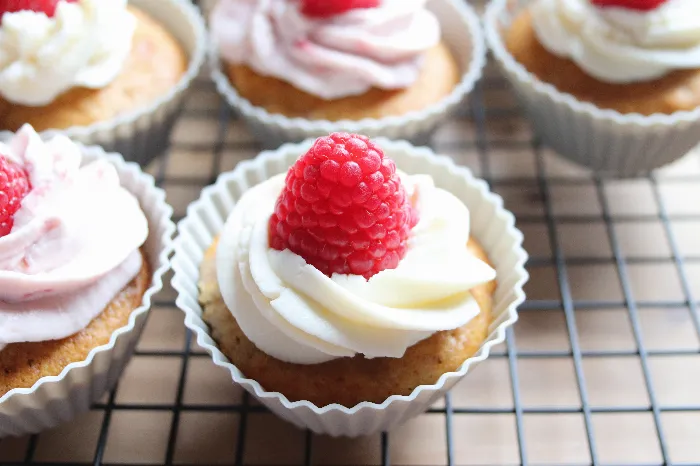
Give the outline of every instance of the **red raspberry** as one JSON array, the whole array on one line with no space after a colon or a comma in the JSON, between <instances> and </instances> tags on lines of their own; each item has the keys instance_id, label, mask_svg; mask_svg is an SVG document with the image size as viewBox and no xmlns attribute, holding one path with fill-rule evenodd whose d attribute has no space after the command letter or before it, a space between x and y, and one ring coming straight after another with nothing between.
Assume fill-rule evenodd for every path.
<instances>
[{"instance_id":1,"label":"red raspberry","mask_svg":"<svg viewBox=\"0 0 700 466\"><path fill-rule=\"evenodd\" d=\"M649 11L657 8L669 0L591 0L592 4L602 7L618 7L643 11Z\"/></svg>"},{"instance_id":2,"label":"red raspberry","mask_svg":"<svg viewBox=\"0 0 700 466\"><path fill-rule=\"evenodd\" d=\"M285 187L279 197L269 223L269 240L272 247L278 250L290 249L329 277L334 273L362 275L367 278L383 270L396 268L405 254L411 229L418 221L417 211L413 208L397 173L395 163L384 155L383 151L364 136L344 133L336 133L317 139L311 149L299 158L287 173Z\"/></svg>"},{"instance_id":3,"label":"red raspberry","mask_svg":"<svg viewBox=\"0 0 700 466\"><path fill-rule=\"evenodd\" d=\"M23 199L29 192L31 188L27 173L19 165L0 155L0 237L8 235L11 231L14 223L13 217L19 208Z\"/></svg>"},{"instance_id":4,"label":"red raspberry","mask_svg":"<svg viewBox=\"0 0 700 466\"><path fill-rule=\"evenodd\" d=\"M304 15L311 17L316 17L323 18L341 14L354 9L374 8L379 6L379 0L301 0L301 10Z\"/></svg>"},{"instance_id":5,"label":"red raspberry","mask_svg":"<svg viewBox=\"0 0 700 466\"><path fill-rule=\"evenodd\" d=\"M27 10L37 12L42 12L50 17L54 16L57 4L61 1L75 2L79 0L0 0L0 18L6 13L12 13Z\"/></svg>"}]
</instances>

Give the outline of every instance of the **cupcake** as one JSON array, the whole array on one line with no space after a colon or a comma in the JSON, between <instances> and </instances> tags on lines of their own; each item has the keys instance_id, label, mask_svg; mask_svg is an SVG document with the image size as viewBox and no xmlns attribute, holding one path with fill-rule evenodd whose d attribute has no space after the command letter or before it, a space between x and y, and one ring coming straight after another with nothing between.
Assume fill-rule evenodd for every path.
<instances>
[{"instance_id":1,"label":"cupcake","mask_svg":"<svg viewBox=\"0 0 700 466\"><path fill-rule=\"evenodd\" d=\"M445 116L459 104L480 76L484 60L484 46L477 17L471 8L459 0L369 0L360 2L344 0L323 1L313 0L219 0L211 13L213 77L219 90L231 105L243 115L259 139L270 145L324 135L342 129L370 135L381 135L407 139L425 139Z\"/></svg>"},{"instance_id":2,"label":"cupcake","mask_svg":"<svg viewBox=\"0 0 700 466\"><path fill-rule=\"evenodd\" d=\"M143 164L164 149L185 90L198 72L203 61L205 37L203 22L197 10L186 0L133 1L121 0L48 0L40 2L21 0L0 5L0 131L15 132L26 122L40 132L61 132L83 143L99 143L110 149L119 149Z\"/></svg>"},{"instance_id":3,"label":"cupcake","mask_svg":"<svg viewBox=\"0 0 700 466\"><path fill-rule=\"evenodd\" d=\"M143 326L152 295L161 289L174 226L170 220L172 209L165 204L163 191L154 186L153 178L142 173L135 164L127 164L117 155L109 155L97 147L85 148L60 135L45 142L29 125L25 125L8 142L0 144L0 435L20 435L51 427L83 410L112 386L133 349Z\"/></svg>"},{"instance_id":4,"label":"cupcake","mask_svg":"<svg viewBox=\"0 0 700 466\"><path fill-rule=\"evenodd\" d=\"M495 0L488 6L485 18L487 38L501 69L514 86L517 95L542 139L562 155L603 175L632 176L643 174L676 160L690 151L700 140L700 4L693 0Z\"/></svg>"},{"instance_id":5,"label":"cupcake","mask_svg":"<svg viewBox=\"0 0 700 466\"><path fill-rule=\"evenodd\" d=\"M502 209L500 201L464 170L422 148L345 133L334 133L310 143L284 146L276 152L266 153L221 176L188 211L188 217L182 221L173 262L179 306L186 312L186 325L197 334L199 344L213 355L215 363L229 369L233 378L276 413L302 427L334 435L361 435L389 428L427 409L476 363L486 358L491 347L504 339L505 329L517 320L516 307L524 298L522 286L526 279L520 233L513 227L513 217Z\"/></svg>"}]
</instances>

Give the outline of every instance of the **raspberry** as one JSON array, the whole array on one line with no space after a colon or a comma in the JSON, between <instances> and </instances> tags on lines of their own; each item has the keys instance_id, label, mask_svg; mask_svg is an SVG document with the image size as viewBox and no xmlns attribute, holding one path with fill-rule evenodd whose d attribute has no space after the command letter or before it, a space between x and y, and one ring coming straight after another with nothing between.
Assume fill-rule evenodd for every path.
<instances>
[{"instance_id":1,"label":"raspberry","mask_svg":"<svg viewBox=\"0 0 700 466\"><path fill-rule=\"evenodd\" d=\"M418 216L409 199L397 173L395 163L384 155L383 151L365 136L343 133L334 133L329 136L317 139L309 151L298 159L287 173L285 184L269 222L269 239L271 247L278 250L290 249L329 277L334 273L362 275L367 279L382 270L396 268L406 252L409 235L418 220Z\"/></svg>"},{"instance_id":2,"label":"raspberry","mask_svg":"<svg viewBox=\"0 0 700 466\"><path fill-rule=\"evenodd\" d=\"M592 4L602 7L618 7L643 11L649 11L657 8L669 0L591 0Z\"/></svg>"},{"instance_id":3,"label":"raspberry","mask_svg":"<svg viewBox=\"0 0 700 466\"><path fill-rule=\"evenodd\" d=\"M356 9L374 8L379 6L379 0L302 0L302 5L301 10L304 15L311 17L317 17L322 18L337 15Z\"/></svg>"},{"instance_id":4,"label":"raspberry","mask_svg":"<svg viewBox=\"0 0 700 466\"><path fill-rule=\"evenodd\" d=\"M21 202L31 189L27 173L19 165L0 155L0 237L8 235L11 231L14 223L13 217L21 205Z\"/></svg>"},{"instance_id":5,"label":"raspberry","mask_svg":"<svg viewBox=\"0 0 700 466\"><path fill-rule=\"evenodd\" d=\"M45 13L48 17L53 17L58 3L62 1L75 2L79 0L0 0L0 18L6 13L12 13L26 10Z\"/></svg>"}]
</instances>

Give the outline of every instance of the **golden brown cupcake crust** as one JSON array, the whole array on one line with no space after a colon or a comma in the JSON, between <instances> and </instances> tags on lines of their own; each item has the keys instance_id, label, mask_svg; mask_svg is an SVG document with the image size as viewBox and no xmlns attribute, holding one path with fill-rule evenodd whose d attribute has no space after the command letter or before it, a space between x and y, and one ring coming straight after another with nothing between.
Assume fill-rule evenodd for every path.
<instances>
[{"instance_id":1,"label":"golden brown cupcake crust","mask_svg":"<svg viewBox=\"0 0 700 466\"><path fill-rule=\"evenodd\" d=\"M492 297L496 287L495 281L476 287L472 291L481 309L481 313L465 326L451 331L438 332L431 337L409 348L403 358L384 358L366 359L362 356L336 359L322 364L304 365L287 363L267 355L257 348L244 334L223 301L217 282L215 262L217 242L215 241L206 252L200 271L200 301L204 310L203 317L210 327L212 336L218 343L222 351L229 359L246 377L256 380L267 390L283 393L290 401L307 400L320 407L335 403L350 407L364 401L381 403L392 395L409 395L418 385L433 384L445 373L457 370L466 359L474 355L488 336L491 321ZM468 249L481 259L488 262L486 254L475 240L469 239Z\"/></svg>"},{"instance_id":2,"label":"golden brown cupcake crust","mask_svg":"<svg viewBox=\"0 0 700 466\"><path fill-rule=\"evenodd\" d=\"M65 93L48 105L40 107L33 107L17 105L0 98L0 129L15 131L28 122L38 131L50 129L63 129L73 126L87 126L95 123L109 120L120 114L129 112L150 104L165 94L177 84L185 73L188 65L188 58L177 40L162 26L143 12L133 7L129 7L129 11L137 18L137 26L133 37L131 53L118 77L103 89L75 88Z\"/></svg>"},{"instance_id":3,"label":"golden brown cupcake crust","mask_svg":"<svg viewBox=\"0 0 700 466\"><path fill-rule=\"evenodd\" d=\"M616 110L621 113L636 113L647 115L658 113L669 114L679 111L692 110L700 106L700 70L682 70L673 72L662 78L653 81L627 84L613 84L600 81L588 75L572 61L553 55L542 46L535 33L530 12L526 10L517 16L505 35L505 45L513 57L540 80L553 85L560 91L572 95L581 101L592 103L600 108Z\"/></svg>"},{"instance_id":4,"label":"golden brown cupcake crust","mask_svg":"<svg viewBox=\"0 0 700 466\"><path fill-rule=\"evenodd\" d=\"M378 119L390 116L398 116L414 111L420 111L440 101L452 92L461 79L460 67L446 44L441 43L427 52L421 74L415 83L406 89L389 91L374 88L361 95L332 100L324 100L300 90L288 83L273 77L260 75L245 65L224 65L226 73L239 94L256 106L263 107L270 113L316 120L323 119L333 121L344 120L360 120L366 118Z\"/></svg>"},{"instance_id":5,"label":"golden brown cupcake crust","mask_svg":"<svg viewBox=\"0 0 700 466\"><path fill-rule=\"evenodd\" d=\"M143 264L138 274L86 328L65 339L39 342L8 344L0 353L0 397L15 388L30 388L42 377L58 375L68 364L85 360L92 349L108 343L114 331L126 325L133 310L140 306L144 294L150 283L150 267L143 253Z\"/></svg>"}]
</instances>

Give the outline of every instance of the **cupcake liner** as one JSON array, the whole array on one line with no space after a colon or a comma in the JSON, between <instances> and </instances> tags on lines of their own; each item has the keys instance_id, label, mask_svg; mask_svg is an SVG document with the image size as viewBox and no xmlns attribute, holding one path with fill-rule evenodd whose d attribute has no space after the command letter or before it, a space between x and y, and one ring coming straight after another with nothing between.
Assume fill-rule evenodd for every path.
<instances>
[{"instance_id":1,"label":"cupcake liner","mask_svg":"<svg viewBox=\"0 0 700 466\"><path fill-rule=\"evenodd\" d=\"M92 349L84 361L71 363L57 376L42 377L30 388L15 388L0 398L0 437L23 435L51 428L89 409L92 402L98 401L104 393L114 386L123 368L132 354L144 326L153 296L163 288L163 276L169 269L169 256L172 250L172 238L175 228L171 219L172 209L165 201L165 191L156 187L153 177L142 172L137 164L125 161L119 154L106 153L100 146L83 147L85 163L99 158L106 159L116 166L122 186L136 196L148 220L150 234L143 248L152 270L151 284L144 294L141 305L132 312L127 325L115 331L107 344Z\"/></svg>"},{"instance_id":2,"label":"cupcake liner","mask_svg":"<svg viewBox=\"0 0 700 466\"><path fill-rule=\"evenodd\" d=\"M463 73L461 80L449 96L421 111L414 111L401 116L386 117L381 119L345 120L337 121L290 118L280 114L271 114L264 108L255 106L239 95L222 69L217 47L213 40L209 50L209 58L213 79L219 92L226 100L244 119L256 138L268 148L275 148L283 143L301 141L308 138L317 137L340 131L362 134L372 137L382 136L394 139L404 139L417 143L427 143L437 126L458 108L480 78L485 62L486 48L479 19L472 7L462 0L429 0L428 7L439 19L442 29L442 36L457 57Z\"/></svg>"},{"instance_id":3,"label":"cupcake liner","mask_svg":"<svg viewBox=\"0 0 700 466\"><path fill-rule=\"evenodd\" d=\"M49 137L59 133L64 134L75 141L87 145L100 145L106 150L123 154L125 158L144 166L168 148L170 136L175 122L180 113L186 92L192 81L199 73L206 55L207 34L205 24L197 7L188 0L130 0L130 4L147 13L164 26L181 44L189 57L188 69L178 83L165 94L149 104L106 121L98 122L88 126L75 126L62 130L53 129L42 132L42 136ZM0 131L0 139L8 139L15 133L7 131Z\"/></svg>"},{"instance_id":4,"label":"cupcake liner","mask_svg":"<svg viewBox=\"0 0 700 466\"><path fill-rule=\"evenodd\" d=\"M514 216L503 208L503 200L489 191L485 182L475 179L468 169L456 166L448 157L436 155L428 148L417 148L407 143L378 139L377 142L402 170L408 173L424 173L433 176L437 186L450 190L469 206L471 214L472 233L486 250L498 273L498 287L495 295L493 312L494 318L488 338L477 353L466 361L456 372L446 373L434 384L419 386L408 396L393 395L380 404L364 402L350 408L336 404L318 407L307 401L290 402L282 393L266 391L257 381L248 378L225 357L210 334L209 327L201 318L202 310L198 301L199 268L205 252L222 228L229 214L244 191L276 174L284 172L311 144L310 140L300 144L288 144L273 152L265 152L252 160L241 162L234 171L222 174L215 184L206 188L199 200L189 206L186 218L179 223L179 235L175 242L175 254L172 262L174 271L173 286L178 291L177 306L185 312L185 324L197 336L197 343L211 355L215 364L228 369L234 382L241 385L274 413L298 426L322 434L356 436L393 428L400 423L425 411L437 398L442 396L474 366L487 358L492 347L504 341L506 329L517 320L517 306L526 299L522 288L528 277L524 267L527 255L522 246L522 234L516 229Z\"/></svg>"},{"instance_id":5,"label":"cupcake liner","mask_svg":"<svg viewBox=\"0 0 700 466\"><path fill-rule=\"evenodd\" d=\"M516 61L506 49L502 35L509 26L513 18L529 4L532 0L493 0L487 7L484 17L484 23L486 38L501 71L514 88L516 96L542 140L562 156L591 169L601 176L622 177L632 177L646 174L655 169L670 163L685 155L700 142L700 108L690 111L681 111L669 115L657 114L647 116L639 114L622 114L613 110L597 108L594 104L578 101L574 96L560 92L553 86L541 81Z\"/></svg>"}]
</instances>

